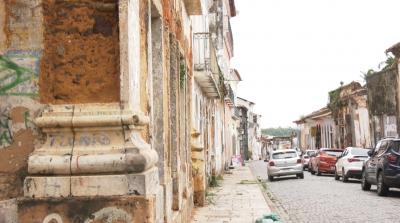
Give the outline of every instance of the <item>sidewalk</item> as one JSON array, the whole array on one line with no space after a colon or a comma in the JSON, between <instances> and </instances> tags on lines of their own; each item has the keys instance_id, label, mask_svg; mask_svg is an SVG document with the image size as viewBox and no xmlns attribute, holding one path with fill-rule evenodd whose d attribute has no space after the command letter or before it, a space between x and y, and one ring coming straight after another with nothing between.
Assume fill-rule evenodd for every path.
<instances>
[{"instance_id":1,"label":"sidewalk","mask_svg":"<svg viewBox=\"0 0 400 223\"><path fill-rule=\"evenodd\" d=\"M245 166L246 167L238 167L232 170L233 174L225 174L220 187L210 188L208 194L213 195L206 200L211 200L210 204L209 204L204 207L199 207L195 209L192 219L192 223L253 223L264 214L267 214L271 212L267 204L261 191L260 186L252 174L249 167Z\"/></svg>"}]
</instances>

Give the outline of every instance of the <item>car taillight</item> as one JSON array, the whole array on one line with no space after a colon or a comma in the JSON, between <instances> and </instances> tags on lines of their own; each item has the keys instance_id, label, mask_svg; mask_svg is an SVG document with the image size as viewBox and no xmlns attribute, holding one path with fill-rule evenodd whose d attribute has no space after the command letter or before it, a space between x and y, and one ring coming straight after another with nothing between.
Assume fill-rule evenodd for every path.
<instances>
[{"instance_id":1,"label":"car taillight","mask_svg":"<svg viewBox=\"0 0 400 223\"><path fill-rule=\"evenodd\" d=\"M394 154L391 154L387 155L387 158L388 162L393 164L397 162L397 156Z\"/></svg>"},{"instance_id":2,"label":"car taillight","mask_svg":"<svg viewBox=\"0 0 400 223\"><path fill-rule=\"evenodd\" d=\"M297 159L297 163L302 163L302 160L301 159Z\"/></svg>"},{"instance_id":3,"label":"car taillight","mask_svg":"<svg viewBox=\"0 0 400 223\"><path fill-rule=\"evenodd\" d=\"M269 166L275 166L275 163L272 161L270 161L269 164Z\"/></svg>"},{"instance_id":4,"label":"car taillight","mask_svg":"<svg viewBox=\"0 0 400 223\"><path fill-rule=\"evenodd\" d=\"M359 162L362 160L355 158L348 158L348 162L351 162L349 163L354 162Z\"/></svg>"}]
</instances>

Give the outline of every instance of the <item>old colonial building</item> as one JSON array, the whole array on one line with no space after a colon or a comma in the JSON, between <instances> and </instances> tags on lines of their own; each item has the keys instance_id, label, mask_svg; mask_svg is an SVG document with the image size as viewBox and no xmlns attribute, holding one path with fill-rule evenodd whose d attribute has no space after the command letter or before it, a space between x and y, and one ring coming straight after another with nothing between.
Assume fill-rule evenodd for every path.
<instances>
[{"instance_id":1,"label":"old colonial building","mask_svg":"<svg viewBox=\"0 0 400 223\"><path fill-rule=\"evenodd\" d=\"M381 139L387 137L399 137L399 116L400 106L399 97L400 93L399 86L399 71L400 43L388 48L387 53L392 52L395 56L395 63L390 65L381 71L370 74L366 76L366 85L368 93L368 108L370 115L370 122L373 141L375 144Z\"/></svg>"},{"instance_id":2,"label":"old colonial building","mask_svg":"<svg viewBox=\"0 0 400 223\"><path fill-rule=\"evenodd\" d=\"M234 92L230 83L224 81L231 79L234 75L230 66L230 61L233 56L233 43L232 32L230 28L230 18L236 15L236 10L233 1L202 1L202 15L191 16L193 36L193 58L194 68L192 108L194 115L192 118L192 152L194 187L195 195L194 200L196 205L204 205L205 197L205 193L208 183L214 177L223 174L223 171L228 168L232 154L232 147L236 145L232 141L232 128L234 128L235 122L232 118L232 111L234 107L236 88Z\"/></svg>"},{"instance_id":3,"label":"old colonial building","mask_svg":"<svg viewBox=\"0 0 400 223\"><path fill-rule=\"evenodd\" d=\"M233 55L233 41L229 20L236 12L234 0L103 0L68 0L62 1L40 0L17 0L13 1L0 1L0 103L0 196L2 200L0 222L101 222L105 221L132 222L189 222L195 199L200 205L204 197L208 176L222 174L234 150L233 133L227 129L236 128L231 122L233 109L225 98L230 92L229 83L223 80L232 78L229 60ZM203 158L203 165L195 165Z\"/></svg>"},{"instance_id":4,"label":"old colonial building","mask_svg":"<svg viewBox=\"0 0 400 223\"><path fill-rule=\"evenodd\" d=\"M257 114L253 111L255 103L245 99L238 97L237 100L237 109L238 117L240 117L240 122L238 130L239 134L240 152L241 157L245 160L252 159L257 159L261 158L262 154L261 149L261 135L260 120L261 116Z\"/></svg>"},{"instance_id":5,"label":"old colonial building","mask_svg":"<svg viewBox=\"0 0 400 223\"><path fill-rule=\"evenodd\" d=\"M335 148L334 142L336 134L335 133L335 124L329 109L325 107L321 109L303 117L299 120L295 121L299 129L297 138L298 140L298 147L303 150L309 149L328 148Z\"/></svg>"},{"instance_id":6,"label":"old colonial building","mask_svg":"<svg viewBox=\"0 0 400 223\"><path fill-rule=\"evenodd\" d=\"M369 121L369 114L367 104L367 89L357 82L351 82L351 83L340 87L330 92L329 93L329 101L328 106L303 117L295 122L298 126L300 131L298 137L300 149L338 148L343 149L351 146L355 147L370 148L372 145Z\"/></svg>"},{"instance_id":7,"label":"old colonial building","mask_svg":"<svg viewBox=\"0 0 400 223\"><path fill-rule=\"evenodd\" d=\"M332 116L335 122L336 139L334 144L336 148L345 148L351 146L357 147L370 148L372 144L369 123L369 116L367 104L367 89L358 82L353 82L340 87L333 91L329 92L329 102L328 107L332 112Z\"/></svg>"}]
</instances>

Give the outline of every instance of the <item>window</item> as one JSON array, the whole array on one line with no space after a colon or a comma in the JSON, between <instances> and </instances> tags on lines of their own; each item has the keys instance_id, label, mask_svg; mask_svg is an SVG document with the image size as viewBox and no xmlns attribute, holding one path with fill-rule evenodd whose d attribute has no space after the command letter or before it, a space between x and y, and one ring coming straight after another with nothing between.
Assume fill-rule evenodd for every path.
<instances>
[{"instance_id":1,"label":"window","mask_svg":"<svg viewBox=\"0 0 400 223\"><path fill-rule=\"evenodd\" d=\"M366 149L356 148L352 150L351 149L351 154L355 156L368 156L368 150Z\"/></svg>"},{"instance_id":2,"label":"window","mask_svg":"<svg viewBox=\"0 0 400 223\"><path fill-rule=\"evenodd\" d=\"M341 155L342 153L342 151L338 150L325 150L322 152L330 156L335 156L337 157Z\"/></svg>"},{"instance_id":3,"label":"window","mask_svg":"<svg viewBox=\"0 0 400 223\"><path fill-rule=\"evenodd\" d=\"M376 151L375 152L377 156L379 156L383 154L386 150L388 143L388 141L383 141L379 147L380 148Z\"/></svg>"},{"instance_id":4,"label":"window","mask_svg":"<svg viewBox=\"0 0 400 223\"><path fill-rule=\"evenodd\" d=\"M280 159L295 158L297 155L297 153L292 151L288 152L279 152L275 153L272 155L273 159Z\"/></svg>"},{"instance_id":5,"label":"window","mask_svg":"<svg viewBox=\"0 0 400 223\"><path fill-rule=\"evenodd\" d=\"M400 141L392 141L389 146L388 145L389 150L393 150L395 152L399 153L400 151Z\"/></svg>"}]
</instances>

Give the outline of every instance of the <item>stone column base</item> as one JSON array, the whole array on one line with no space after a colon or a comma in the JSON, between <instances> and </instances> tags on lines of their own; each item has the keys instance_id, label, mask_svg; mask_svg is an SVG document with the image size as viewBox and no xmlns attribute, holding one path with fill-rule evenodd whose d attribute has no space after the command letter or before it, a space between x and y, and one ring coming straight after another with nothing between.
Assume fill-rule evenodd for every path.
<instances>
[{"instance_id":1,"label":"stone column base","mask_svg":"<svg viewBox=\"0 0 400 223\"><path fill-rule=\"evenodd\" d=\"M107 196L130 195L145 195L158 193L157 192L159 184L158 171L157 167L153 167L146 171L141 173L110 175L75 176L29 176L25 178L24 185L24 194L26 197L37 198L53 197L52 198L62 197L97 196Z\"/></svg>"},{"instance_id":2,"label":"stone column base","mask_svg":"<svg viewBox=\"0 0 400 223\"><path fill-rule=\"evenodd\" d=\"M156 223L156 196L115 196L113 197L95 197L63 198L53 199L49 198L37 199L25 198L18 200L18 222L24 223L27 222L60 223L73 223L77 222L82 223L112 222L129 223L134 223L138 222L145 223Z\"/></svg>"}]
</instances>

